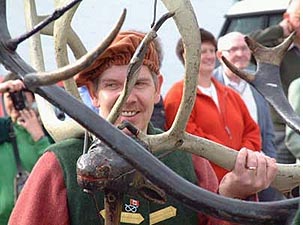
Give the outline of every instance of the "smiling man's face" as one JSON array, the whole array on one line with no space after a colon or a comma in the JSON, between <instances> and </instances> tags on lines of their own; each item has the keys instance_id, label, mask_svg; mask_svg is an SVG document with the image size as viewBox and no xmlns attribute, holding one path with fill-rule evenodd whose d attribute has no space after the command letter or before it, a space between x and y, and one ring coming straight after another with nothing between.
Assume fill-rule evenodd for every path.
<instances>
[{"instance_id":1,"label":"smiling man's face","mask_svg":"<svg viewBox=\"0 0 303 225\"><path fill-rule=\"evenodd\" d=\"M160 88L162 84L162 76L158 76L153 79L152 74L148 68L143 65L139 73L138 79L131 93L123 107L122 112L115 124L120 124L124 119L130 122L143 132L147 131L148 122L149 122L154 108L154 104L160 100ZM106 119L115 103L122 92L127 73L128 65L117 66L115 65L104 71L100 77L94 82L98 82L97 90L94 91L92 85L89 89L95 107L99 108L99 115ZM155 83L154 79L159 80Z\"/></svg>"}]
</instances>

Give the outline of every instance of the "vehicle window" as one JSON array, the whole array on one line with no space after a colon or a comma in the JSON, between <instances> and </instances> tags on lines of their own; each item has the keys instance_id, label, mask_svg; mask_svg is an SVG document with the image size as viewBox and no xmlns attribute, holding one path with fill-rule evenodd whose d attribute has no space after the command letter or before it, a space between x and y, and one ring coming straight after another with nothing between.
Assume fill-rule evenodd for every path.
<instances>
[{"instance_id":1,"label":"vehicle window","mask_svg":"<svg viewBox=\"0 0 303 225\"><path fill-rule=\"evenodd\" d=\"M282 14L279 14L275 15L270 15L269 22L269 26L275 25L279 23L283 18Z\"/></svg>"},{"instance_id":2,"label":"vehicle window","mask_svg":"<svg viewBox=\"0 0 303 225\"><path fill-rule=\"evenodd\" d=\"M253 31L258 29L263 28L264 24L264 17L262 16L255 16L251 17L247 17L245 18L238 17L240 18L233 18L232 17L231 22L226 32L227 33L234 31L238 31L244 34L247 34Z\"/></svg>"}]
</instances>

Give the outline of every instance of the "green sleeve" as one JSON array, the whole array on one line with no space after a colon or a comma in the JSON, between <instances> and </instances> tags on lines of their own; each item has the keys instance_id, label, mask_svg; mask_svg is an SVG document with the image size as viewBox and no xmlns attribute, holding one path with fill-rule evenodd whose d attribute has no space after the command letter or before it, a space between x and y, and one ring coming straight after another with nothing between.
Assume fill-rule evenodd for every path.
<instances>
[{"instance_id":1,"label":"green sleeve","mask_svg":"<svg viewBox=\"0 0 303 225\"><path fill-rule=\"evenodd\" d=\"M298 159L300 159L300 135L298 134L293 130L287 126L286 125L286 130L285 143L291 153ZM294 80L289 87L288 94L288 98L290 103L297 115L300 115L300 80L299 78L295 80Z\"/></svg>"},{"instance_id":2,"label":"green sleeve","mask_svg":"<svg viewBox=\"0 0 303 225\"><path fill-rule=\"evenodd\" d=\"M4 118L5 117L1 117L0 120L0 144L4 142L9 140L9 125L11 121L8 117Z\"/></svg>"},{"instance_id":3,"label":"green sleeve","mask_svg":"<svg viewBox=\"0 0 303 225\"><path fill-rule=\"evenodd\" d=\"M38 154L38 155L42 155L45 151L48 146L52 144L52 142L48 136L45 136L43 137L36 142L35 141L34 148Z\"/></svg>"}]
</instances>

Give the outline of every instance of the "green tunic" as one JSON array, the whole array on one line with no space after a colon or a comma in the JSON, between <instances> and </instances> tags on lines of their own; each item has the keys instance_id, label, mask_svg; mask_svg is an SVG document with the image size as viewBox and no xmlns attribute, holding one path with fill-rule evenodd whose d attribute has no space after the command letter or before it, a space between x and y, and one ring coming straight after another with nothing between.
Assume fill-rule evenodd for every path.
<instances>
[{"instance_id":1,"label":"green tunic","mask_svg":"<svg viewBox=\"0 0 303 225\"><path fill-rule=\"evenodd\" d=\"M70 139L52 146L51 149L56 155L59 160L64 173L64 177L68 195L68 205L71 224L75 225L92 224L100 224L97 214L103 209L103 193L97 193L96 197L99 209L97 210L91 196L83 192L76 182L76 162L82 153L83 141L79 139ZM151 224L150 218L155 221L159 219L157 224L174 225L197 224L197 213L184 206L174 199L168 196L168 200L166 204L162 205L152 203L138 196L124 196L122 210L122 216L128 216L138 222L138 224L147 225ZM185 152L177 151L171 154L170 154L162 160L169 167L180 175L193 183L196 183L196 178L192 162L191 155ZM160 131L150 127L149 128L148 134L154 134ZM137 224L135 223L125 223L121 222L121 224Z\"/></svg>"},{"instance_id":2,"label":"green tunic","mask_svg":"<svg viewBox=\"0 0 303 225\"><path fill-rule=\"evenodd\" d=\"M13 147L11 143L8 139L8 129L10 122L10 118L0 118L0 134L1 138L0 143L0 225L7 225L9 217L14 205L14 186L13 184L17 169L13 151ZM22 127L16 124L13 124L22 165L29 173L38 159L43 153L46 148L51 144L51 141L47 136L35 142L34 141L29 133Z\"/></svg>"}]
</instances>

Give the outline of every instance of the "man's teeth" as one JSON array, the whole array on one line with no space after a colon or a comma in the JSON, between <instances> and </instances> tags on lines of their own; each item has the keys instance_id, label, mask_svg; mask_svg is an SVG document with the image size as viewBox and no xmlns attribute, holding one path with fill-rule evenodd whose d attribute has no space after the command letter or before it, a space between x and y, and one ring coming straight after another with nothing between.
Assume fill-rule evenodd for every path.
<instances>
[{"instance_id":1,"label":"man's teeth","mask_svg":"<svg viewBox=\"0 0 303 225\"><path fill-rule=\"evenodd\" d=\"M124 111L120 114L123 116L128 117L136 115L136 111Z\"/></svg>"}]
</instances>

